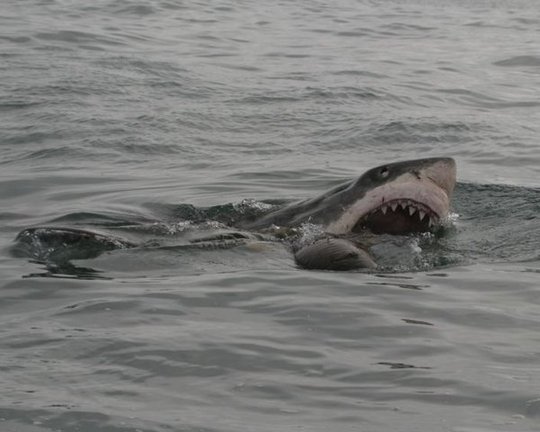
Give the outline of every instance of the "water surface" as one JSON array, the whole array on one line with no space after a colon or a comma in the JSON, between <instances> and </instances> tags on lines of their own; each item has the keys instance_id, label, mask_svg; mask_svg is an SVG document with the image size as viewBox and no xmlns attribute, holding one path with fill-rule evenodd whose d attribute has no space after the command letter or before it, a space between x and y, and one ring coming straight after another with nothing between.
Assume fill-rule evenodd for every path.
<instances>
[{"instance_id":1,"label":"water surface","mask_svg":"<svg viewBox=\"0 0 540 432\"><path fill-rule=\"evenodd\" d=\"M3 276L0 293L0 429L4 431L202 431L206 432L407 430L435 432L535 431L540 421L540 293L539 288L540 130L540 16L536 2L483 0L479 2L399 1L279 2L99 1L7 0L0 9L0 268ZM279 244L256 250L245 248L212 251L122 250L75 263L82 272L54 273L43 264L12 256L10 249L17 233L26 227L50 223L76 225L121 221L154 226L158 237L173 242L192 228L172 211L182 204L204 207L254 200L291 200L313 196L376 165L397 160L440 155L454 157L459 165L453 228L435 243L421 242L421 258L412 271L373 274L304 271L296 268L288 251Z\"/></svg>"}]
</instances>

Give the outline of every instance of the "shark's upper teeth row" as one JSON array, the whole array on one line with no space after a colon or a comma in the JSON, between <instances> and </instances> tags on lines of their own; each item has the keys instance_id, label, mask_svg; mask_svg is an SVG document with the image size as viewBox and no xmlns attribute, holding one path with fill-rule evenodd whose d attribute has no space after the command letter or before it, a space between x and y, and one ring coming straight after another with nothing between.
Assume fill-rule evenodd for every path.
<instances>
[{"instance_id":1,"label":"shark's upper teeth row","mask_svg":"<svg viewBox=\"0 0 540 432\"><path fill-rule=\"evenodd\" d=\"M385 215L390 208L394 213L397 209L401 208L404 210L408 210L409 215L412 216L417 212L420 221L424 220L427 214L429 218L429 225L430 227L438 221L438 217L431 209L424 205L420 203L414 201L408 200L393 200L380 206L376 208L370 212L372 214L380 210Z\"/></svg>"}]
</instances>

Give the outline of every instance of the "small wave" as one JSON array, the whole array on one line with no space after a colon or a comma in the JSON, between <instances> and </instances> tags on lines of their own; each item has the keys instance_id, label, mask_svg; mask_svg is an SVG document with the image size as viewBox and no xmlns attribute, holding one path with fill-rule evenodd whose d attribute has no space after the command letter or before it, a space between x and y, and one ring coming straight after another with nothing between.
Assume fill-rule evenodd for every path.
<instances>
[{"instance_id":1,"label":"small wave","mask_svg":"<svg viewBox=\"0 0 540 432\"><path fill-rule=\"evenodd\" d=\"M146 16L154 14L158 11L150 5L146 4L132 4L134 5L129 5L125 7L121 6L114 9L113 13L116 15L127 15Z\"/></svg>"},{"instance_id":2,"label":"small wave","mask_svg":"<svg viewBox=\"0 0 540 432\"><path fill-rule=\"evenodd\" d=\"M3 111L19 110L28 108L32 108L43 104L43 102L28 101L22 100L14 100L10 101L0 102L0 112Z\"/></svg>"},{"instance_id":3,"label":"small wave","mask_svg":"<svg viewBox=\"0 0 540 432\"><path fill-rule=\"evenodd\" d=\"M371 78L388 78L388 76L383 74L375 73L369 71L363 70L354 70L347 69L343 70L340 70L332 73L333 75L340 76L340 75L347 76L359 76Z\"/></svg>"},{"instance_id":4,"label":"small wave","mask_svg":"<svg viewBox=\"0 0 540 432\"><path fill-rule=\"evenodd\" d=\"M456 101L465 105L479 107L485 109L498 109L521 108L528 108L540 106L540 101L534 100L514 100L516 101L506 100L491 96L490 95L464 89L439 89L438 92L448 94L457 95Z\"/></svg>"},{"instance_id":5,"label":"small wave","mask_svg":"<svg viewBox=\"0 0 540 432\"><path fill-rule=\"evenodd\" d=\"M1 37L0 35L0 40L4 40L9 42L18 43L26 43L32 40L31 39L30 37L22 36L6 36L2 35Z\"/></svg>"},{"instance_id":6,"label":"small wave","mask_svg":"<svg viewBox=\"0 0 540 432\"><path fill-rule=\"evenodd\" d=\"M531 67L540 67L540 56L526 55L521 56L517 56L502 60L492 63L497 66L510 67L520 66Z\"/></svg>"},{"instance_id":7,"label":"small wave","mask_svg":"<svg viewBox=\"0 0 540 432\"><path fill-rule=\"evenodd\" d=\"M109 45L123 45L123 42L114 37L105 37L101 35L87 32L68 30L61 30L53 32L41 32L34 35L36 39L44 41L51 41L66 42L72 44L82 44L95 43Z\"/></svg>"}]
</instances>

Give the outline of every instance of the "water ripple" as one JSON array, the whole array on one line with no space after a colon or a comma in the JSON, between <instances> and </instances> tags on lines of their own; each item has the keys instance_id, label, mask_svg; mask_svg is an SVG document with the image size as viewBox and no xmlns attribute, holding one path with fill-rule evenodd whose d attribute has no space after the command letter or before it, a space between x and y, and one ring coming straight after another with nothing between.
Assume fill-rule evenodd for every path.
<instances>
[{"instance_id":1,"label":"water ripple","mask_svg":"<svg viewBox=\"0 0 540 432\"><path fill-rule=\"evenodd\" d=\"M533 0L466 2L374 1L249 3L245 1L99 0L89 3L45 0L4 1L0 15L0 141L1 187L0 266L3 277L0 293L1 356L0 429L34 431L66 430L132 432L198 431L202 432L404 430L471 432L478 431L522 432L536 430L540 416L538 350L539 146L538 6ZM287 246L278 242L227 250L185 250L187 238L224 229L240 210L257 212L252 205L277 205L313 196L384 162L443 154L457 158L459 179L453 203L454 223L437 241L417 241L430 271L410 273L307 272L297 269ZM12 256L13 239L20 230L49 223L58 226L96 227L144 242L149 247L120 250L58 268Z\"/></svg>"}]
</instances>

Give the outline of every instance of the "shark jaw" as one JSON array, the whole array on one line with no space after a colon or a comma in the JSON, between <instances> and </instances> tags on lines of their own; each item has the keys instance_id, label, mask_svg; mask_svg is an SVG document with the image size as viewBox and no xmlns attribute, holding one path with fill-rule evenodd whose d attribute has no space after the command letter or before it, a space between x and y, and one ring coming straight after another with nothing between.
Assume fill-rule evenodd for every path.
<instances>
[{"instance_id":1,"label":"shark jaw","mask_svg":"<svg viewBox=\"0 0 540 432\"><path fill-rule=\"evenodd\" d=\"M448 215L450 201L455 183L456 170L454 161L449 158L435 158L416 161L403 162L375 168L364 175L376 175L382 178L388 177L387 181L381 180L378 185L365 191L363 195L347 206L338 218L328 224L326 231L333 234L345 234L349 232L360 232L367 229L376 234L392 234L396 235L432 231ZM399 175L390 175L394 171L399 171Z\"/></svg>"}]
</instances>

